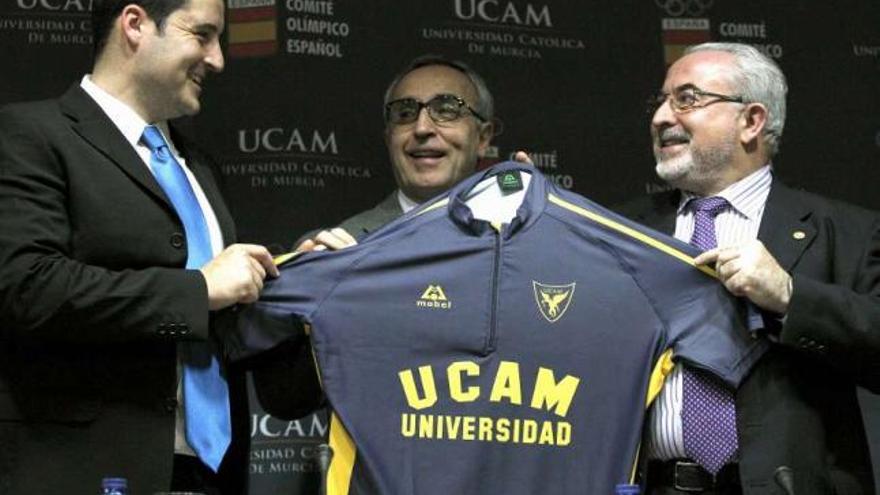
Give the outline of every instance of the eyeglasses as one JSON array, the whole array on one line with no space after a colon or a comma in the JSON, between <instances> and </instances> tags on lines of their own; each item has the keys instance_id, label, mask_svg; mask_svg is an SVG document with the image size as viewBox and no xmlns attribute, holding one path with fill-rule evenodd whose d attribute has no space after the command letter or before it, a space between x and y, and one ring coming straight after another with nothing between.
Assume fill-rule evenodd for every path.
<instances>
[{"instance_id":1,"label":"eyeglasses","mask_svg":"<svg viewBox=\"0 0 880 495\"><path fill-rule=\"evenodd\" d=\"M385 105L385 122L395 125L403 125L415 122L418 118L422 108L427 108L429 117L436 123L441 123L454 121L469 113L481 122L487 122L486 118L481 115L471 107L461 98L452 94L439 94L425 103L412 98L404 98L392 101Z\"/></svg>"},{"instance_id":2,"label":"eyeglasses","mask_svg":"<svg viewBox=\"0 0 880 495\"><path fill-rule=\"evenodd\" d=\"M648 99L647 104L648 114L653 115L668 100L671 108L675 113L686 113L715 103L724 102L728 102L744 104L746 100L741 96L736 96L726 95L705 91L695 87L685 87L676 89L671 93L661 93Z\"/></svg>"}]
</instances>

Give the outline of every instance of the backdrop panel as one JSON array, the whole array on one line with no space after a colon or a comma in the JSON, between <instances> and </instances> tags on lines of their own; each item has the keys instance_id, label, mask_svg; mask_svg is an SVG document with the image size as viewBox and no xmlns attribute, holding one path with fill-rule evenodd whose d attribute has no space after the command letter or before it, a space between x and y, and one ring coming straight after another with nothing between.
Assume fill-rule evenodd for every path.
<instances>
[{"instance_id":1,"label":"backdrop panel","mask_svg":"<svg viewBox=\"0 0 880 495\"><path fill-rule=\"evenodd\" d=\"M608 205L664 187L654 178L645 99L662 85L664 69L688 44L711 40L753 43L780 63L790 82L788 122L781 152L773 165L786 182L820 193L880 210L880 196L874 192L880 180L880 3L873 0L786 2L750 0L629 0L613 2L593 0L443 0L437 1L227 0L226 71L207 81L202 115L181 124L214 153L243 241L267 244L275 253L286 251L305 230L333 224L380 201L394 186L383 138L382 96L392 76L412 58L423 53L438 53L465 60L486 78L494 94L505 132L496 138L489 161L508 159L516 149L530 150L538 167L560 184ZM89 0L5 0L0 7L1 76L0 103L57 96L90 68ZM292 422L269 417L256 404L252 416L253 453L251 463L252 493L315 493L314 449L327 427L324 413ZM874 452L880 450L880 400L863 393Z\"/></svg>"}]
</instances>

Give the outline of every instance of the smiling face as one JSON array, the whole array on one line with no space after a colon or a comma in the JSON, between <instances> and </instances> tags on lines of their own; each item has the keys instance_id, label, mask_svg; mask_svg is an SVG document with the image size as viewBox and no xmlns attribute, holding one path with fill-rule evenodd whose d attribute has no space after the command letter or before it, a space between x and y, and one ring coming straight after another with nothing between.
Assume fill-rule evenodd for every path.
<instances>
[{"instance_id":1,"label":"smiling face","mask_svg":"<svg viewBox=\"0 0 880 495\"><path fill-rule=\"evenodd\" d=\"M427 109L422 109L415 122L400 125L388 124L386 128L386 143L398 186L411 199L421 202L445 191L474 172L479 157L485 150L491 138L491 126L480 122L468 113L453 121L437 123L430 118ZM425 103L440 94L453 94L463 99L472 107L476 107L477 100L476 91L464 73L454 68L442 65L429 65L415 69L402 78L392 92L390 99L412 98Z\"/></svg>"},{"instance_id":2,"label":"smiling face","mask_svg":"<svg viewBox=\"0 0 880 495\"><path fill-rule=\"evenodd\" d=\"M682 113L674 112L667 101L656 110L651 123L651 132L658 176L674 187L705 195L717 193L740 178L743 173L739 123L743 107L740 103L719 101ZM705 91L726 95L734 95L736 91L732 84L731 76L736 69L733 55L724 52L710 51L700 51L683 57L670 67L662 89L666 95L677 89L692 87Z\"/></svg>"},{"instance_id":3,"label":"smiling face","mask_svg":"<svg viewBox=\"0 0 880 495\"><path fill-rule=\"evenodd\" d=\"M150 115L150 121L164 120L186 115L194 115L200 111L200 97L204 80L209 72L221 72L225 61L218 41L224 25L224 8L222 0L188 0L183 7L169 14L161 31L154 24L147 26L138 55L138 71L136 78L143 106Z\"/></svg>"}]
</instances>

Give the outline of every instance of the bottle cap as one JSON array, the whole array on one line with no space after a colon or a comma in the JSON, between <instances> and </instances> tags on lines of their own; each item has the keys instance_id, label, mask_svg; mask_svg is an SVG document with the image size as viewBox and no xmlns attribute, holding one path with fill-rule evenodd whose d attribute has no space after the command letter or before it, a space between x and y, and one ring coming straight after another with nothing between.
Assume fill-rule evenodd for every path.
<instances>
[{"instance_id":1,"label":"bottle cap","mask_svg":"<svg viewBox=\"0 0 880 495\"><path fill-rule=\"evenodd\" d=\"M118 477L107 477L102 479L101 487L105 489L127 489L128 485L126 478Z\"/></svg>"}]
</instances>

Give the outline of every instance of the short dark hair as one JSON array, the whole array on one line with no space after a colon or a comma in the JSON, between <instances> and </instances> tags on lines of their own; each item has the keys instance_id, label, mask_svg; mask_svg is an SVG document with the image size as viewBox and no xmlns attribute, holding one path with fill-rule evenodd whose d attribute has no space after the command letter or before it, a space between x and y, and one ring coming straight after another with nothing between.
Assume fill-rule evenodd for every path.
<instances>
[{"instance_id":1,"label":"short dark hair","mask_svg":"<svg viewBox=\"0 0 880 495\"><path fill-rule=\"evenodd\" d=\"M397 74L387 88L385 93L383 106L388 103L394 90L403 78L411 72L422 67L438 65L452 68L464 74L474 88L478 100L474 106L476 111L488 121L492 121L494 116L494 100L484 79L465 63L461 61L451 59L441 55L427 54L415 58L401 71Z\"/></svg>"},{"instance_id":2,"label":"short dark hair","mask_svg":"<svg viewBox=\"0 0 880 495\"><path fill-rule=\"evenodd\" d=\"M141 6L156 24L160 32L164 29L165 21L171 13L183 7L190 0L93 0L91 17L92 21L93 47L95 57L99 56L106 44L115 19L119 16L125 6L133 4Z\"/></svg>"}]
</instances>

